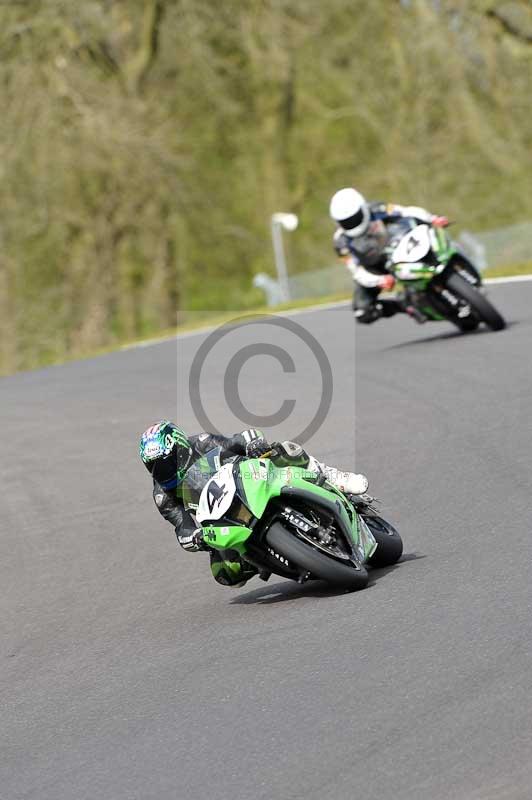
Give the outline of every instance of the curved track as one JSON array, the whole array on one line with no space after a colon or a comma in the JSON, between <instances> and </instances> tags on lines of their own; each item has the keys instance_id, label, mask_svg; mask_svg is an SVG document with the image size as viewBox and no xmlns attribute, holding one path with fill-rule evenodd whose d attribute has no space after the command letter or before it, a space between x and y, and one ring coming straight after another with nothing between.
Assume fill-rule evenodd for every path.
<instances>
[{"instance_id":1,"label":"curved track","mask_svg":"<svg viewBox=\"0 0 532 800\"><path fill-rule=\"evenodd\" d=\"M523 799L532 796L531 525L532 283L493 287L491 297L512 324L504 333L456 336L446 324L418 327L405 318L356 329L357 457L405 541L405 559L395 568L374 573L369 589L357 594L332 594L318 584L297 585L274 578L232 592L216 585L208 574L206 556L178 552L171 528L160 520L150 498L149 480L136 458L136 439L143 427L161 416L175 417L176 393L181 420L194 424L181 378L204 336L196 335L178 341L174 341L1 380L3 437L0 572L2 595L0 796L7 800L254 799L350 800L357 796L378 800ZM337 400L354 376L352 313L344 306L297 316L328 350L337 382L336 405L311 448L329 462L348 466L354 408ZM247 377L260 382L269 403L281 373L277 365ZM297 382L312 394L311 373L301 372Z\"/></svg>"}]
</instances>

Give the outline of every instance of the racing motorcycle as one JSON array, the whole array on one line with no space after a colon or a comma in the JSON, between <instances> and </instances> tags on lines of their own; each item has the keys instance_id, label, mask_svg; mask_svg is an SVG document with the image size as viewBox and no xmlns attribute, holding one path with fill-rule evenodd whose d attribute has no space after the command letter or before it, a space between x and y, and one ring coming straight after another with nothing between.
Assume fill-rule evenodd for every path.
<instances>
[{"instance_id":1,"label":"racing motorcycle","mask_svg":"<svg viewBox=\"0 0 532 800\"><path fill-rule=\"evenodd\" d=\"M188 469L182 485L184 503L202 529L203 541L206 546L217 550L236 550L243 559L257 568L262 579L267 581L272 573L302 583L314 578L354 590L363 589L368 583L368 567L384 567L395 563L401 557L403 547L401 538L393 526L376 513L373 499L366 495L347 497L325 479L325 475L294 467L276 466L275 461L278 454L274 449L261 458L250 459L236 456L220 465L221 448L214 448Z\"/></svg>"},{"instance_id":2,"label":"racing motorcycle","mask_svg":"<svg viewBox=\"0 0 532 800\"><path fill-rule=\"evenodd\" d=\"M449 320L463 332L474 331L482 321L495 332L505 327L505 320L484 295L481 290L481 276L472 264L451 240L444 229L425 224L418 224L413 220L402 220L388 247L390 270L401 283L404 291L397 296L408 312L419 322Z\"/></svg>"}]
</instances>

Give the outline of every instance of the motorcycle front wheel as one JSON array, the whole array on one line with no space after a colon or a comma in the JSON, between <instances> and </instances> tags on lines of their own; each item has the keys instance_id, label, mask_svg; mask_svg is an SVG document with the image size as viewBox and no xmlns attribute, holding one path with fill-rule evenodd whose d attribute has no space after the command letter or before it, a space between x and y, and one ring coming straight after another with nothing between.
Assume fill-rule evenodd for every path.
<instances>
[{"instance_id":1,"label":"motorcycle front wheel","mask_svg":"<svg viewBox=\"0 0 532 800\"><path fill-rule=\"evenodd\" d=\"M309 572L313 578L324 580L331 584L348 588L354 591L365 588L368 582L368 572L362 565L358 568L344 564L329 556L301 540L285 529L281 523L273 523L266 535L266 542L272 550L286 558L292 566L297 565L304 572Z\"/></svg>"},{"instance_id":2,"label":"motorcycle front wheel","mask_svg":"<svg viewBox=\"0 0 532 800\"><path fill-rule=\"evenodd\" d=\"M481 320L487 324L494 331L498 331L504 329L506 325L505 320L488 300L475 287L471 285L458 274L455 273L448 278L446 283L453 293L464 299Z\"/></svg>"}]
</instances>

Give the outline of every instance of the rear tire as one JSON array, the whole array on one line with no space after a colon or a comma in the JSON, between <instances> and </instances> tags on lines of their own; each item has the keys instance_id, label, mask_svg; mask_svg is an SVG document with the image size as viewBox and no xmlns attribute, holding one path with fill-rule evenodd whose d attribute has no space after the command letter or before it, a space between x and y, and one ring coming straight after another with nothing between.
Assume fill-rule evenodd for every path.
<instances>
[{"instance_id":1,"label":"rear tire","mask_svg":"<svg viewBox=\"0 0 532 800\"><path fill-rule=\"evenodd\" d=\"M392 525L382 518L376 515L364 515L363 518L369 528L377 543L377 548L374 553L368 560L368 565L375 568L386 567L395 564L401 557L403 550L403 545L402 540L398 532Z\"/></svg>"},{"instance_id":2,"label":"rear tire","mask_svg":"<svg viewBox=\"0 0 532 800\"><path fill-rule=\"evenodd\" d=\"M274 523L266 534L266 540L269 546L275 551L286 558L292 565L296 564L303 571L310 572L313 577L324 580L332 584L348 588L354 591L365 588L368 582L368 573L364 567L356 568L342 563L328 556L299 539L293 534L287 531L281 523Z\"/></svg>"},{"instance_id":3,"label":"rear tire","mask_svg":"<svg viewBox=\"0 0 532 800\"><path fill-rule=\"evenodd\" d=\"M492 330L496 331L504 329L506 324L504 319L494 307L476 288L471 285L458 274L454 272L447 280L447 285L452 291L465 300L478 315Z\"/></svg>"}]
</instances>

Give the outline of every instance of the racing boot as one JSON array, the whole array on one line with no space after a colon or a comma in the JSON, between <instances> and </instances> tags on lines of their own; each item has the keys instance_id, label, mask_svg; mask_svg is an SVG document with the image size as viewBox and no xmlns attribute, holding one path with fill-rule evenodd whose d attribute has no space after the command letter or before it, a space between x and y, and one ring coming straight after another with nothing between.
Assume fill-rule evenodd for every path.
<instances>
[{"instance_id":1,"label":"racing boot","mask_svg":"<svg viewBox=\"0 0 532 800\"><path fill-rule=\"evenodd\" d=\"M365 475L339 470L319 462L312 455L309 460L308 470L322 472L325 476L327 481L340 490L343 494L358 495L362 495L367 491L369 484L367 477Z\"/></svg>"},{"instance_id":2,"label":"racing boot","mask_svg":"<svg viewBox=\"0 0 532 800\"><path fill-rule=\"evenodd\" d=\"M257 568L242 559L237 551L230 549L221 551L215 550L210 550L210 564L212 575L217 582L231 588L241 588L251 578L258 574Z\"/></svg>"}]
</instances>

